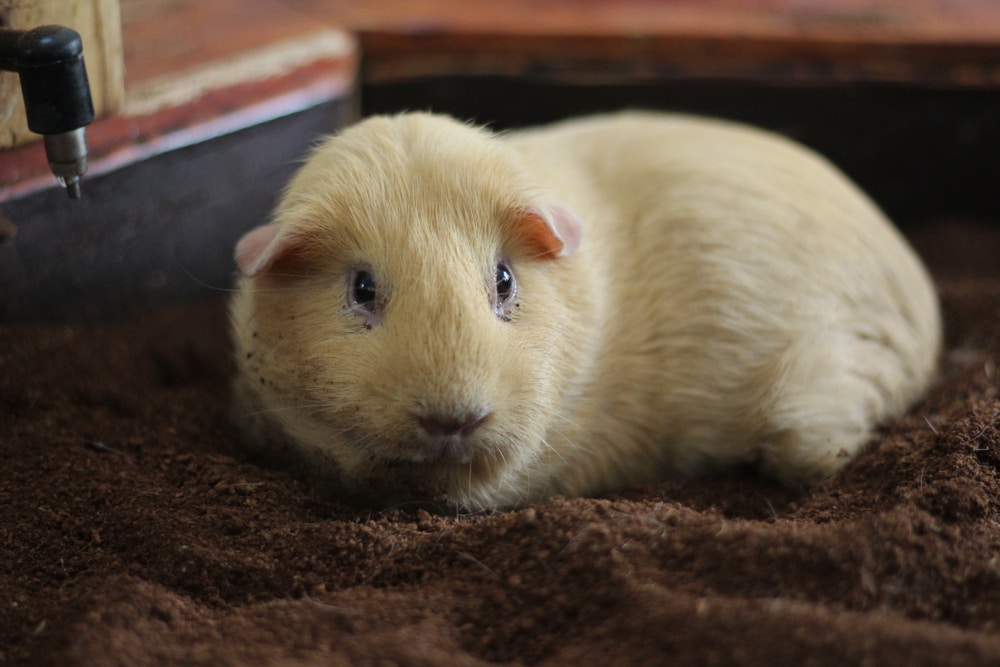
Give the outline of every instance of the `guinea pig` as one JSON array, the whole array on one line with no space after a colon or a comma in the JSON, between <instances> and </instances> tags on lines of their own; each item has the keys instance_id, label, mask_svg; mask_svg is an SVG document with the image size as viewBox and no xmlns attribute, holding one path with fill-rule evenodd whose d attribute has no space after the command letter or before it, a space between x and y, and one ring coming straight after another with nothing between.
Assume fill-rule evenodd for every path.
<instances>
[{"instance_id":1,"label":"guinea pig","mask_svg":"<svg viewBox=\"0 0 1000 667\"><path fill-rule=\"evenodd\" d=\"M601 494L672 476L702 475L749 464L794 489L805 489L843 467L870 438L874 427L905 412L922 396L935 374L942 330L935 287L915 253L873 202L826 160L785 138L738 124L689 116L634 112L592 117L501 135L440 116L420 112L368 119L321 143L291 181L270 222L241 238L234 253L241 277L230 307L236 358L235 409L252 451L278 452L305 467L310 478L377 502L420 498L463 511L509 508L556 495Z\"/></svg>"}]
</instances>

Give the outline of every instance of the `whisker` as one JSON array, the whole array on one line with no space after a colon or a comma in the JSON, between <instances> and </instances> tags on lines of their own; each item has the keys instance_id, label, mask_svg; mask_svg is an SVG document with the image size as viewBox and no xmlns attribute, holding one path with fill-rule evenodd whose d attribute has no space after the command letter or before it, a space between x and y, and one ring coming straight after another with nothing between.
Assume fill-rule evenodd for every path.
<instances>
[{"instance_id":1,"label":"whisker","mask_svg":"<svg viewBox=\"0 0 1000 667\"><path fill-rule=\"evenodd\" d=\"M593 454L593 449L587 447L572 439L559 429L553 429L554 434L563 439L570 450L580 451L589 454ZM566 418L560 418L578 430L585 431L579 425ZM548 442L545 442L546 445L551 447Z\"/></svg>"},{"instance_id":2,"label":"whisker","mask_svg":"<svg viewBox=\"0 0 1000 667\"><path fill-rule=\"evenodd\" d=\"M179 265L180 270L190 279L199 286L213 291L227 293L234 293L240 290L235 287L225 287L209 283L192 273L188 268L183 265Z\"/></svg>"},{"instance_id":3,"label":"whisker","mask_svg":"<svg viewBox=\"0 0 1000 667\"><path fill-rule=\"evenodd\" d=\"M541 438L540 441L542 445L543 445L554 454L565 464L569 463L562 454L544 438ZM572 443L569 444L572 446Z\"/></svg>"}]
</instances>

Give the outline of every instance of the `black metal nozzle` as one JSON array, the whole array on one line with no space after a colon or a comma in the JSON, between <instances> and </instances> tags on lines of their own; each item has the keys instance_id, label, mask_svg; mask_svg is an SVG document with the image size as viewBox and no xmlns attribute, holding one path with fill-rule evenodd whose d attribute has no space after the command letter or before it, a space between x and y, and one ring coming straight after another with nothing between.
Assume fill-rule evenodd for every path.
<instances>
[{"instance_id":1,"label":"black metal nozzle","mask_svg":"<svg viewBox=\"0 0 1000 667\"><path fill-rule=\"evenodd\" d=\"M56 177L67 187L70 197L80 198L79 179L87 170L87 148L84 127L94 121L94 111L83 58L82 40L76 31L62 26L43 26L25 31L0 28L0 69L16 71L19 75L29 129L44 136L49 165Z\"/></svg>"}]
</instances>

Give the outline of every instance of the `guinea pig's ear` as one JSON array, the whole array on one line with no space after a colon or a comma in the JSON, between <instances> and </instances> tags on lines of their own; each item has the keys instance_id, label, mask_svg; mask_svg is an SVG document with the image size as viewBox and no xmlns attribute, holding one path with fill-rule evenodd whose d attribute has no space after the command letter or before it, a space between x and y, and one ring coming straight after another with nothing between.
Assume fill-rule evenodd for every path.
<instances>
[{"instance_id":1,"label":"guinea pig's ear","mask_svg":"<svg viewBox=\"0 0 1000 667\"><path fill-rule=\"evenodd\" d=\"M519 231L527 241L532 246L542 255L552 258L560 258L569 256L577 249L582 237L582 225L575 214L560 205L554 204L543 207L529 206L518 219L517 226Z\"/></svg>"},{"instance_id":2,"label":"guinea pig's ear","mask_svg":"<svg viewBox=\"0 0 1000 667\"><path fill-rule=\"evenodd\" d=\"M236 263L241 273L247 277L252 277L270 269L283 259L287 259L302 242L301 236L293 232L283 231L278 223L271 223L256 228L245 234L239 241L236 246L234 255Z\"/></svg>"}]
</instances>

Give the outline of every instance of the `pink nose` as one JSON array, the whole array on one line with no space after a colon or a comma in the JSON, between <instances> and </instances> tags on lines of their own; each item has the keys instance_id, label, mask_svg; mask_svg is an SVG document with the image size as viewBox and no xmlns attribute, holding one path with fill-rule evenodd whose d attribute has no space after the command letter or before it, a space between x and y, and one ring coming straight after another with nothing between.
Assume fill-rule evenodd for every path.
<instances>
[{"instance_id":1,"label":"pink nose","mask_svg":"<svg viewBox=\"0 0 1000 667\"><path fill-rule=\"evenodd\" d=\"M488 414L465 414L457 415L436 413L422 416L418 418L419 423L426 433L435 437L449 437L453 436L468 437L478 429L488 419Z\"/></svg>"}]
</instances>

